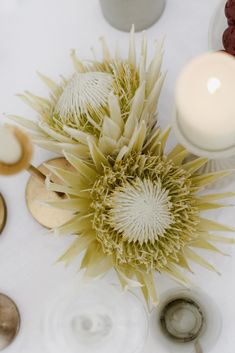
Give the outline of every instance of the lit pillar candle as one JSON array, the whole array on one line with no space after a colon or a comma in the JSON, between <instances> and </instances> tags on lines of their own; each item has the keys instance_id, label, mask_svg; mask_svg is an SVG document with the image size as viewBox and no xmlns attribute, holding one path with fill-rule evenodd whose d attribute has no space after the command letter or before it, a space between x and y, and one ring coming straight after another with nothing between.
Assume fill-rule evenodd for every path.
<instances>
[{"instance_id":1,"label":"lit pillar candle","mask_svg":"<svg viewBox=\"0 0 235 353\"><path fill-rule=\"evenodd\" d=\"M210 157L210 152L215 158L218 151L219 155L223 151L233 151L230 155L234 154L235 138L235 59L231 56L221 52L215 53L207 53L197 58L188 64L183 70L180 75L176 86L175 101L176 108L175 125L180 142L195 154L195 150L199 149L201 154Z\"/></svg>"},{"instance_id":2,"label":"lit pillar candle","mask_svg":"<svg viewBox=\"0 0 235 353\"><path fill-rule=\"evenodd\" d=\"M7 164L13 164L17 163L20 159L22 154L22 151L20 143L15 136L12 131L8 128L0 125L0 162Z\"/></svg>"}]
</instances>

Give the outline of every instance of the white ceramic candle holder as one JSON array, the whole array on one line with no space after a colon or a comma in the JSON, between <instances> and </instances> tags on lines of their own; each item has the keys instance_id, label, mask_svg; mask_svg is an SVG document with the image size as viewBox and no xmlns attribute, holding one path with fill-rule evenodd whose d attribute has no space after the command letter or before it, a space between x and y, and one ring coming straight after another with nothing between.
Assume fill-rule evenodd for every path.
<instances>
[{"instance_id":1,"label":"white ceramic candle holder","mask_svg":"<svg viewBox=\"0 0 235 353\"><path fill-rule=\"evenodd\" d=\"M183 132L181 125L177 116L177 111L174 115L174 120L173 118L172 124L175 134L179 143L183 145L184 147L188 149L188 151L197 156L199 156L204 157L209 159L221 161L221 169L225 162L226 167L227 166L228 166L226 161L229 160L230 162L233 161L235 167L235 144L229 148L226 148L222 150L215 150L203 149L198 146L197 145L192 143Z\"/></svg>"},{"instance_id":2,"label":"white ceramic candle holder","mask_svg":"<svg viewBox=\"0 0 235 353\"><path fill-rule=\"evenodd\" d=\"M224 170L235 169L235 145L231 148L218 151L206 150L199 147L195 145L190 141L187 138L182 131L179 121L176 114L174 114L174 118L172 122L172 126L178 142L184 146L190 152L194 155L197 156L208 158L209 160L200 170L201 173L210 173ZM234 180L234 174L233 171L230 175L213 184L210 188L212 187L219 188L223 187Z\"/></svg>"},{"instance_id":3,"label":"white ceramic candle holder","mask_svg":"<svg viewBox=\"0 0 235 353\"><path fill-rule=\"evenodd\" d=\"M130 31L132 24L136 25L135 26L135 30L138 31L144 30L152 25L160 18L165 7L166 0L100 0L101 8L104 16L109 23L116 28L123 31Z\"/></svg>"}]
</instances>

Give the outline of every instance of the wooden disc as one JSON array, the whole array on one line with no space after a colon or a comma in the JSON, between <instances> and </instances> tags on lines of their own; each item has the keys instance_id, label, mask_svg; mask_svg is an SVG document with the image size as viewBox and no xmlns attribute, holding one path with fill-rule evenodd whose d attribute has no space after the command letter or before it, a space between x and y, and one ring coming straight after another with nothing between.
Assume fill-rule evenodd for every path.
<instances>
[{"instance_id":1,"label":"wooden disc","mask_svg":"<svg viewBox=\"0 0 235 353\"><path fill-rule=\"evenodd\" d=\"M59 200L61 199L57 193L47 190L44 182L43 182L35 176L31 176L26 187L26 203L29 210L35 220L43 226L49 229L56 228L62 225L68 221L74 216L73 212L56 208L50 207L42 203L46 201ZM45 162L37 168L45 175L51 174L43 164L48 164L68 170L74 170L72 166L63 158L57 158ZM61 184L61 181L53 175L51 181Z\"/></svg>"},{"instance_id":2,"label":"wooden disc","mask_svg":"<svg viewBox=\"0 0 235 353\"><path fill-rule=\"evenodd\" d=\"M7 215L7 210L5 201L2 195L0 193L0 235L3 231L6 223Z\"/></svg>"},{"instance_id":3,"label":"wooden disc","mask_svg":"<svg viewBox=\"0 0 235 353\"><path fill-rule=\"evenodd\" d=\"M20 315L17 307L15 303L7 296L3 294L0 294L0 351L1 351L10 345L13 341L18 333L20 326Z\"/></svg>"}]
</instances>

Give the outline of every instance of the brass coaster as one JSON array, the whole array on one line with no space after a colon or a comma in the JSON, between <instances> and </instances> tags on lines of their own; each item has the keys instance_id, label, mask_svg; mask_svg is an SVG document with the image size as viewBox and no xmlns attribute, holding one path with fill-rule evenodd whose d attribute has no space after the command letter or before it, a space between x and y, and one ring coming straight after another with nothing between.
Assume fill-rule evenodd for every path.
<instances>
[{"instance_id":1,"label":"brass coaster","mask_svg":"<svg viewBox=\"0 0 235 353\"><path fill-rule=\"evenodd\" d=\"M73 217L73 213L71 211L63 210L56 208L50 207L42 203L42 201L60 200L61 198L57 193L46 190L45 184L41 180L34 176L31 176L26 187L26 203L29 210L35 220L43 226L49 229L55 228L60 226L68 221ZM37 168L45 175L52 174L46 168L43 164L48 164L69 170L74 170L72 166L63 158L57 158L45 162ZM61 181L57 177L53 176L51 181L61 184Z\"/></svg>"},{"instance_id":2,"label":"brass coaster","mask_svg":"<svg viewBox=\"0 0 235 353\"><path fill-rule=\"evenodd\" d=\"M0 193L0 235L3 231L6 223L7 215L7 210L5 201L2 195Z\"/></svg>"},{"instance_id":3,"label":"brass coaster","mask_svg":"<svg viewBox=\"0 0 235 353\"><path fill-rule=\"evenodd\" d=\"M3 294L0 294L0 351L3 350L11 344L15 338L18 333L20 326L20 315L16 305L10 298Z\"/></svg>"}]
</instances>

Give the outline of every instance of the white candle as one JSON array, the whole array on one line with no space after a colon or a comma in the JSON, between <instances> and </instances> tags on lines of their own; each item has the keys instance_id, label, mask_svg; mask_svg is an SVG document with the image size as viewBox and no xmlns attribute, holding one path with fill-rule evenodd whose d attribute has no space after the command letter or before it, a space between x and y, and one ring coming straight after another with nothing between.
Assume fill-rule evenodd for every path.
<instances>
[{"instance_id":1,"label":"white candle","mask_svg":"<svg viewBox=\"0 0 235 353\"><path fill-rule=\"evenodd\" d=\"M21 145L10 129L4 126L0 125L0 162L7 164L14 164L16 163L20 160L22 153Z\"/></svg>"},{"instance_id":2,"label":"white candle","mask_svg":"<svg viewBox=\"0 0 235 353\"><path fill-rule=\"evenodd\" d=\"M176 106L176 117L178 130L187 141L201 150L219 152L226 149L234 148L235 144L235 59L231 56L221 52L215 53L207 53L195 59L186 66L181 73L176 86L175 100Z\"/></svg>"}]
</instances>

